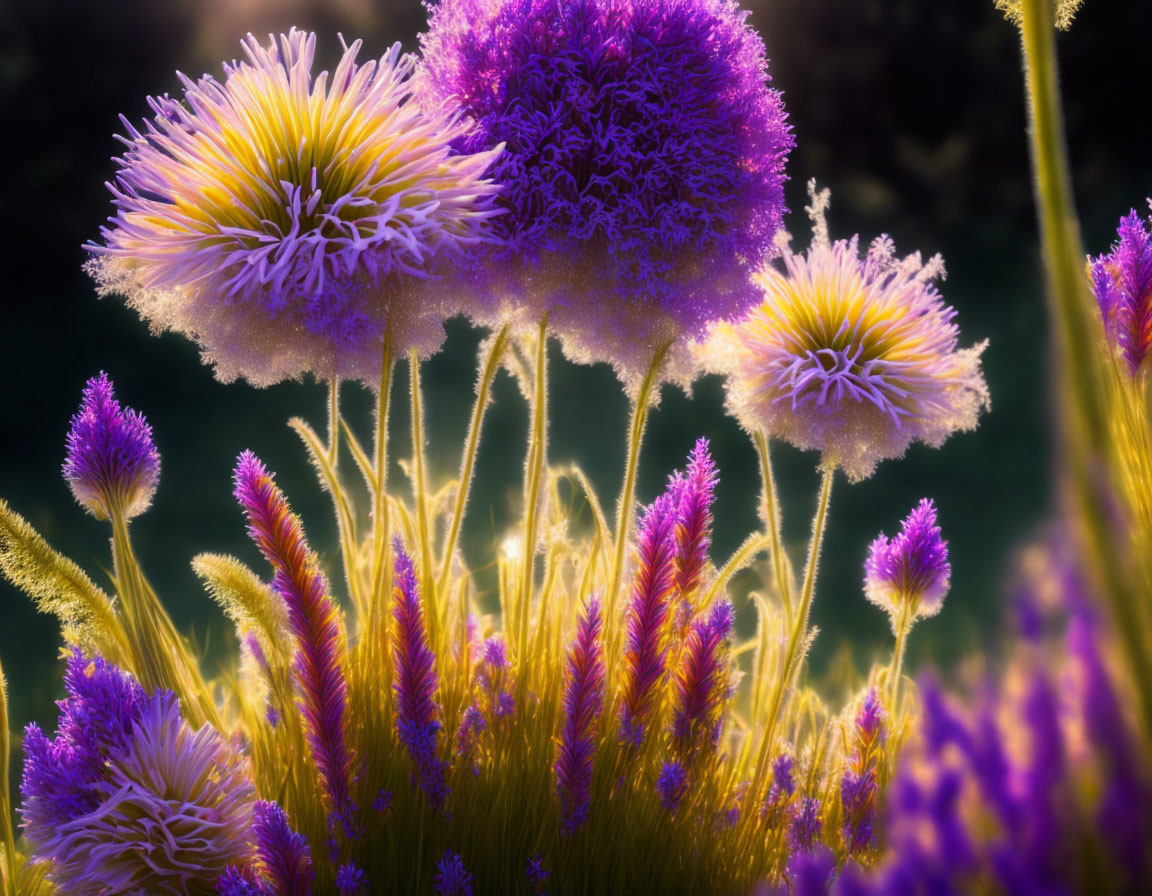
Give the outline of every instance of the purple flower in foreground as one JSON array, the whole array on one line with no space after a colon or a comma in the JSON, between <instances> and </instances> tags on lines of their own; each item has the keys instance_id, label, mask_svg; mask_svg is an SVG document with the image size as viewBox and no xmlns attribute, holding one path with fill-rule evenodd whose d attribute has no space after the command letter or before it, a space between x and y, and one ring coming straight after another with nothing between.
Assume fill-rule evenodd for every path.
<instances>
[{"instance_id":1,"label":"purple flower in foreground","mask_svg":"<svg viewBox=\"0 0 1152 896\"><path fill-rule=\"evenodd\" d=\"M674 680L672 738L674 747L687 762L693 762L699 752L713 745L718 734L722 708L731 688L730 678L731 672L726 647L734 621L733 605L725 598L716 602L706 616L695 621L682 647L680 664Z\"/></svg>"},{"instance_id":2,"label":"purple flower in foreground","mask_svg":"<svg viewBox=\"0 0 1152 896\"><path fill-rule=\"evenodd\" d=\"M686 474L674 473L669 484L669 489L676 497L677 504L675 530L676 556L675 565L675 587L680 603L679 628L682 634L689 624L694 610L693 598L700 585L707 562L713 522L711 510L718 477L716 466L711 456L707 439L699 438L689 458Z\"/></svg>"},{"instance_id":3,"label":"purple flower in foreground","mask_svg":"<svg viewBox=\"0 0 1152 896\"><path fill-rule=\"evenodd\" d=\"M782 220L785 159L793 144L780 95L769 88L764 45L735 0L617 0L442 0L433 4L429 29L422 39L421 98L427 107L460 109L473 125L457 146L468 152L506 145L491 172L502 188L496 202L506 212L492 223L502 242L486 275L494 305L507 296L516 296L504 306L470 311L474 316L499 316L517 304L538 318L544 311L571 358L612 362L628 385L635 386L659 345L681 335L698 336L707 322L748 307L748 274L768 257ZM690 355L676 346L665 370L674 379L691 375ZM498 278L506 269L516 278L511 286Z\"/></svg>"},{"instance_id":4,"label":"purple flower in foreground","mask_svg":"<svg viewBox=\"0 0 1152 896\"><path fill-rule=\"evenodd\" d=\"M368 892L369 882L363 870L354 864L349 862L339 868L336 881L339 896L361 896Z\"/></svg>"},{"instance_id":5,"label":"purple flower in foreground","mask_svg":"<svg viewBox=\"0 0 1152 896\"><path fill-rule=\"evenodd\" d=\"M1152 230L1133 209L1120 222L1116 240L1110 252L1089 260L1089 273L1107 334L1118 346L1133 377L1139 371L1152 345Z\"/></svg>"},{"instance_id":6,"label":"purple flower in foreground","mask_svg":"<svg viewBox=\"0 0 1152 896\"><path fill-rule=\"evenodd\" d=\"M86 664L79 654L72 655L65 681L69 696L61 702L61 720L55 740L50 741L32 725L25 740L26 757L22 784L24 825L34 860L50 862L48 876L63 892L80 896L130 892L170 893L185 896L207 892L229 866L244 860L250 832L254 795L247 761L209 726L194 732L180 716L177 698L165 690L148 697L124 673L98 659Z\"/></svg>"},{"instance_id":7,"label":"purple flower in foreground","mask_svg":"<svg viewBox=\"0 0 1152 896\"><path fill-rule=\"evenodd\" d=\"M953 432L973 429L990 400L979 362L984 345L959 350L955 311L945 304L932 282L944 272L939 256L923 264L918 253L899 260L889 237L876 239L862 257L857 237L829 243L823 213L828 198L813 187L815 234L811 247L802 255L785 248L782 269L769 265L755 277L764 299L742 319L717 323L699 353L706 369L726 375L728 409L751 433L760 430L804 450L820 451L823 466L841 468L853 482L869 477L880 461L901 456L915 440L938 448Z\"/></svg>"},{"instance_id":8,"label":"purple flower in foreground","mask_svg":"<svg viewBox=\"0 0 1152 896\"><path fill-rule=\"evenodd\" d=\"M253 829L255 842L256 866L266 879L268 891L275 896L311 896L311 887L315 877L310 848L305 837L292 829L286 814L278 804L273 802L258 802L255 807Z\"/></svg>"},{"instance_id":9,"label":"purple flower in foreground","mask_svg":"<svg viewBox=\"0 0 1152 896\"><path fill-rule=\"evenodd\" d=\"M793 852L811 852L819 837L822 829L822 823L819 800L811 797L802 797L792 815L789 827L789 842Z\"/></svg>"},{"instance_id":10,"label":"purple flower in foreground","mask_svg":"<svg viewBox=\"0 0 1152 896\"><path fill-rule=\"evenodd\" d=\"M901 610L910 614L909 620L938 614L950 586L951 567L948 560L947 542L941 536L934 503L929 499L923 499L904 521L900 533L891 540L881 533L872 544L865 565L865 592L868 600L887 612L895 629Z\"/></svg>"},{"instance_id":11,"label":"purple flower in foreground","mask_svg":"<svg viewBox=\"0 0 1152 896\"><path fill-rule=\"evenodd\" d=\"M148 508L158 484L160 461L152 436L151 428L143 416L133 409L122 409L115 396L113 384L105 372L87 381L79 412L72 418L63 473L77 501L90 513L100 519L107 519L118 513L126 520L135 517Z\"/></svg>"},{"instance_id":12,"label":"purple flower in foreground","mask_svg":"<svg viewBox=\"0 0 1152 896\"><path fill-rule=\"evenodd\" d=\"M565 835L572 835L582 826L588 816L596 740L596 727L603 704L605 672L601 636L603 621L600 600L593 596L582 609L577 625L577 630L566 655L563 701L563 727L558 741L554 770L557 797L560 805L561 829Z\"/></svg>"},{"instance_id":13,"label":"purple flower in foreground","mask_svg":"<svg viewBox=\"0 0 1152 896\"><path fill-rule=\"evenodd\" d=\"M120 293L156 330L171 329L193 337L224 382L241 376L260 386L309 371L322 378L378 379L385 330L390 326L396 354L433 350L443 338L439 290L413 291L413 283L438 271L465 246L485 238L495 186L482 178L497 151L470 155L453 152L448 145L465 129L453 116L423 112L411 100L412 57L401 54L398 44L378 60L358 64L359 40L347 47L334 72L313 76L316 35L294 30L263 45L250 35L242 44L246 59L225 65L223 83L206 74L196 82L180 75L185 102L163 97L149 100L155 116L139 129L126 122L125 146L111 190L117 210L99 243L86 247L94 256L88 267L104 292Z\"/></svg>"},{"instance_id":14,"label":"purple flower in foreground","mask_svg":"<svg viewBox=\"0 0 1152 896\"><path fill-rule=\"evenodd\" d=\"M450 850L446 850L439 861L437 867L437 873L434 879L435 892L441 896L472 896L471 875L465 868L461 857L457 854Z\"/></svg>"}]
</instances>

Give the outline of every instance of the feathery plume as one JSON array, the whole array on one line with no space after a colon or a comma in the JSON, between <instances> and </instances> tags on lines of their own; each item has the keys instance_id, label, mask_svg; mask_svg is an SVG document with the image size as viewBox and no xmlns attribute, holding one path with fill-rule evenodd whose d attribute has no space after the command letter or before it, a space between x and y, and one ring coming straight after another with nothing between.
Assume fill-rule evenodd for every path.
<instances>
[{"instance_id":1,"label":"feathery plume","mask_svg":"<svg viewBox=\"0 0 1152 896\"><path fill-rule=\"evenodd\" d=\"M853 749L841 780L842 836L846 853L851 856L874 847L876 843L873 829L875 824L879 791L879 771L883 758L882 753L886 738L886 719L879 695L874 688L868 691L858 711L853 727Z\"/></svg>"},{"instance_id":2,"label":"feathery plume","mask_svg":"<svg viewBox=\"0 0 1152 896\"><path fill-rule=\"evenodd\" d=\"M257 457L247 450L239 456L235 471L235 496L248 519L248 532L274 570L273 587L283 599L296 648L296 680L300 694L299 705L314 760L332 810L340 813L348 807L351 758L346 742L345 723L346 685L343 670L345 646L340 614L321 573L316 555L310 550L299 519L292 513L283 493Z\"/></svg>"},{"instance_id":3,"label":"feathery plume","mask_svg":"<svg viewBox=\"0 0 1152 896\"><path fill-rule=\"evenodd\" d=\"M255 863L258 873L263 876L266 888L271 896L311 896L315 873L312 865L311 850L304 836L292 830L287 815L277 803L262 801L255 804L254 811L253 829L255 848Z\"/></svg>"},{"instance_id":4,"label":"feathery plume","mask_svg":"<svg viewBox=\"0 0 1152 896\"><path fill-rule=\"evenodd\" d=\"M710 453L708 439L700 438L689 457L686 475L674 474L669 483L669 490L678 496L675 529L676 554L675 567L675 589L681 604L681 627L687 627L693 610L692 598L700 584L707 561L713 523L711 509L718 477L716 467Z\"/></svg>"},{"instance_id":5,"label":"feathery plume","mask_svg":"<svg viewBox=\"0 0 1152 896\"><path fill-rule=\"evenodd\" d=\"M109 519L118 514L129 520L144 512L150 504L159 482L160 459L152 437L151 427L140 413L131 409L123 410L116 398L113 384L105 372L87 381L79 412L73 417L67 439L67 455L63 467L63 474L77 501L97 519Z\"/></svg>"},{"instance_id":6,"label":"feathery plume","mask_svg":"<svg viewBox=\"0 0 1152 896\"><path fill-rule=\"evenodd\" d=\"M656 499L644 512L637 539L631 599L627 613L624 654L624 675L619 716L621 742L636 747L644 741L647 723L658 702L658 690L665 674L666 648L665 642L670 598L673 586L675 547L673 533L675 518L672 496L666 493Z\"/></svg>"},{"instance_id":7,"label":"feathery plume","mask_svg":"<svg viewBox=\"0 0 1152 896\"><path fill-rule=\"evenodd\" d=\"M565 835L571 836L582 826L588 816L596 740L596 725L603 705L605 672L601 636L603 623L601 603L598 597L592 596L585 604L578 619L576 633L571 642L566 656L563 699L563 727L557 743L557 754L554 768L556 791L560 806L561 828Z\"/></svg>"},{"instance_id":8,"label":"feathery plume","mask_svg":"<svg viewBox=\"0 0 1152 896\"><path fill-rule=\"evenodd\" d=\"M425 619L414 567L400 537L396 535L393 544L395 570L393 610L396 626L393 642L397 731L416 769L415 777L427 795L433 808L440 807L447 795L444 764L438 754L438 734L441 728L437 703L437 677L433 654L428 644Z\"/></svg>"},{"instance_id":9,"label":"feathery plume","mask_svg":"<svg viewBox=\"0 0 1152 896\"><path fill-rule=\"evenodd\" d=\"M891 540L881 533L871 544L865 566L865 592L868 600L888 613L895 631L902 608L911 613L909 621L937 614L950 587L951 567L948 560L947 542L941 537L934 501L923 498L904 520L899 534Z\"/></svg>"},{"instance_id":10,"label":"feathery plume","mask_svg":"<svg viewBox=\"0 0 1152 896\"><path fill-rule=\"evenodd\" d=\"M715 744L720 732L720 711L731 687L725 647L732 630L734 615L731 603L725 598L713 605L707 616L694 622L681 652L680 666L675 675L673 702L672 744L678 755L690 766L701 751Z\"/></svg>"},{"instance_id":11,"label":"feathery plume","mask_svg":"<svg viewBox=\"0 0 1152 896\"><path fill-rule=\"evenodd\" d=\"M1146 225L1134 209L1121 220L1111 252L1089 260L1089 273L1107 334L1118 346L1132 377L1139 371L1152 345L1152 224L1152 218Z\"/></svg>"}]
</instances>

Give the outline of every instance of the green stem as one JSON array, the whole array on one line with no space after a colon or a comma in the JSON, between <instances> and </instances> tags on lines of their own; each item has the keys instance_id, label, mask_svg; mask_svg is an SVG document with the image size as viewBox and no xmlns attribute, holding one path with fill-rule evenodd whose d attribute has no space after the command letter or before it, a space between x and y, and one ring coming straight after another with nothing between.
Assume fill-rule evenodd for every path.
<instances>
[{"instance_id":1,"label":"green stem","mask_svg":"<svg viewBox=\"0 0 1152 896\"><path fill-rule=\"evenodd\" d=\"M482 369L477 388L477 396L470 423L453 513L447 533L437 585L438 591L443 591L447 586L452 562L468 499L484 416L489 402L492 383L499 368L500 361L508 340L509 326L505 325L495 336Z\"/></svg>"},{"instance_id":2,"label":"green stem","mask_svg":"<svg viewBox=\"0 0 1152 896\"><path fill-rule=\"evenodd\" d=\"M1152 739L1152 667L1135 603L1138 594L1126 570L1128 559L1112 526L1108 486L1101 481L1110 430L1103 395L1104 378L1100 346L1100 327L1082 267L1085 256L1073 202L1056 67L1053 9L1049 0L1022 0L1022 32L1031 123L1031 149L1036 178L1036 199L1047 274L1056 355L1054 365L1061 404L1062 462L1067 472L1068 495L1081 523L1087 560L1108 603L1140 701L1145 732Z\"/></svg>"},{"instance_id":3,"label":"green stem","mask_svg":"<svg viewBox=\"0 0 1152 896\"><path fill-rule=\"evenodd\" d=\"M418 353L414 350L409 353L412 443L413 453L413 482L417 516L417 532L420 542L421 566L421 579L426 605L430 610L427 615L430 628L435 625L435 630L429 632L429 639L435 646L440 612L439 602L436 598L429 522L425 462L425 441Z\"/></svg>"},{"instance_id":4,"label":"green stem","mask_svg":"<svg viewBox=\"0 0 1152 896\"><path fill-rule=\"evenodd\" d=\"M783 553L781 533L782 515L770 460L769 445L766 435L761 429L754 434L754 442L760 459L762 480L764 491L764 503L765 525L769 537L775 583L785 612L786 622L790 625L794 609L792 592L793 584L788 573L786 558Z\"/></svg>"},{"instance_id":5,"label":"green stem","mask_svg":"<svg viewBox=\"0 0 1152 896\"><path fill-rule=\"evenodd\" d=\"M632 409L627 460L623 485L617 505L616 527L613 557L606 606L606 618L614 620L623 571L625 550L632 522L635 485L640 450L652 393L659 372L672 343L667 342L657 350L642 382Z\"/></svg>"},{"instance_id":6,"label":"green stem","mask_svg":"<svg viewBox=\"0 0 1152 896\"><path fill-rule=\"evenodd\" d=\"M524 495L525 507L524 539L519 606L526 620L534 581L535 558L538 524L538 509L540 485L545 464L547 432L547 313L539 324L535 355L534 386L530 441L525 473Z\"/></svg>"},{"instance_id":7,"label":"green stem","mask_svg":"<svg viewBox=\"0 0 1152 896\"><path fill-rule=\"evenodd\" d=\"M10 747L10 733L7 700L7 686L2 667L0 667L0 777L0 833L3 837L5 854L5 867L4 882L6 896L16 896L16 853L12 819L9 779Z\"/></svg>"},{"instance_id":8,"label":"green stem","mask_svg":"<svg viewBox=\"0 0 1152 896\"><path fill-rule=\"evenodd\" d=\"M803 656L801 646L807 637L808 623L814 591L820 551L824 533L835 469L829 466L823 469L820 494L813 523L804 580L798 608L793 620L780 670L780 675L773 690L767 717L767 728L761 744L755 770L754 793L762 781L781 716L785 712Z\"/></svg>"}]
</instances>

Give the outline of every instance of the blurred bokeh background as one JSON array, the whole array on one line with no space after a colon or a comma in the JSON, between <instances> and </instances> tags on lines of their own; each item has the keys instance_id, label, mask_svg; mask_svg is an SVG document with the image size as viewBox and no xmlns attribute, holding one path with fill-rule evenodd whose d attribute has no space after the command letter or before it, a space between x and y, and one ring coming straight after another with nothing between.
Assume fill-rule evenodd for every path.
<instances>
[{"instance_id":1,"label":"blurred bokeh background","mask_svg":"<svg viewBox=\"0 0 1152 896\"><path fill-rule=\"evenodd\" d=\"M57 547L107 584L108 530L76 507L59 473L65 434L85 379L103 369L115 379L122 400L150 417L163 458L162 482L153 509L133 526L138 553L177 623L206 647L212 672L232 640L227 626L192 574L188 561L197 551L228 551L258 563L230 494L230 471L237 452L251 447L276 471L329 569L337 563L332 512L285 420L295 413L323 425L325 388L309 381L262 390L216 383L190 343L172 335L156 338L116 300L99 301L81 269L83 241L95 237L111 206L103 183L111 175L119 113L140 120L149 94L179 93L175 72L219 74L221 60L239 56L239 38L297 26L318 31L323 62L337 58L340 33L378 55L396 40L413 50L426 13L417 0L0 0L0 302L0 493ZM820 628L812 669L820 676L843 643L861 665L889 645L888 621L861 596L861 567L868 543L881 529L891 534L917 498L934 496L952 552L955 582L942 614L920 626L911 642L911 663L951 664L965 647L995 647L1011 552L1050 511L1046 339L1032 209L1017 35L986 0L759 0L746 4L768 47L775 83L784 93L798 143L790 164L790 230L805 244L804 185L811 176L833 189L831 224L835 235L891 233L900 251L943 252L949 267L945 296L958 310L964 343L990 339L985 361L994 407L977 432L957 436L938 452L918 446L865 483L836 490L814 617ZM1059 40L1077 197L1091 250L1103 251L1119 216L1152 192L1152 125L1146 107L1152 5L1144 0L1088 0L1073 29ZM720 383L705 378L690 396L668 389L650 422L638 495L648 501L700 434L711 438L720 468L714 559L723 560L756 525L758 482L752 446L722 411ZM610 507L622 473L627 405L608 368L576 368L553 353L551 460L581 463ZM502 375L487 423L464 544L478 567L489 561L518 497L528 414L514 383ZM0 581L0 656L8 677L13 729L34 718L50 723L58 686L58 629L21 594ZM442 477L455 473L471 399L479 333L459 323L425 373L432 471ZM788 540L800 562L816 487L815 458L781 446L776 455ZM370 398L347 385L345 408L367 436ZM401 401L394 416L395 437L406 440L406 412Z\"/></svg>"}]
</instances>

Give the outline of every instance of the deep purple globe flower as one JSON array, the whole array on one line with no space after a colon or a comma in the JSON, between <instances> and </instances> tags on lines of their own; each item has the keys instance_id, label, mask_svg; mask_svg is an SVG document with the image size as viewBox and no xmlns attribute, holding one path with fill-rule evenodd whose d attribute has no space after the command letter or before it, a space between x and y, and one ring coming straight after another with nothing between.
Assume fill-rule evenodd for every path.
<instances>
[{"instance_id":1,"label":"deep purple globe flower","mask_svg":"<svg viewBox=\"0 0 1152 896\"><path fill-rule=\"evenodd\" d=\"M484 271L489 306L469 309L473 317L487 322L520 311L530 324L545 313L571 359L611 362L627 385L634 388L660 346L677 339L666 368L667 378L689 379L693 369L682 336L698 336L708 321L740 312L754 300L747 277L770 256L783 213L784 164L793 141L779 93L769 88L764 45L734 0L445 0L432 4L418 91L427 108L460 108L473 127L455 146L466 153L506 146L490 172L502 189L496 202L506 213L492 222L501 243Z\"/></svg>"},{"instance_id":2,"label":"deep purple globe flower","mask_svg":"<svg viewBox=\"0 0 1152 896\"><path fill-rule=\"evenodd\" d=\"M140 413L131 409L122 409L116 398L113 384L105 372L87 381L79 412L72 418L63 473L77 501L90 513L100 519L109 519L116 513L129 520L147 509L158 485L160 458L153 440L151 427Z\"/></svg>"}]
</instances>

